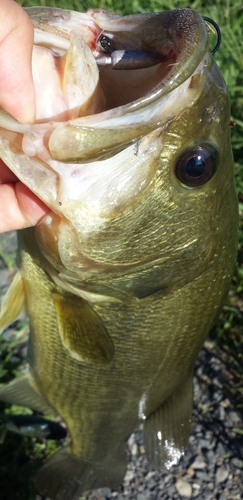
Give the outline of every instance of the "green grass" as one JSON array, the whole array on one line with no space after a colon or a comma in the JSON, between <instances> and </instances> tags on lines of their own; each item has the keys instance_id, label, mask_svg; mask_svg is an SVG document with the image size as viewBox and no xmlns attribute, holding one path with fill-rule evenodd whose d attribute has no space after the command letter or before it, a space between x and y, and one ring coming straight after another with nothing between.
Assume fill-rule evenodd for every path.
<instances>
[{"instance_id":1,"label":"green grass","mask_svg":"<svg viewBox=\"0 0 243 500\"><path fill-rule=\"evenodd\" d=\"M236 123L232 131L232 145L235 161L235 173L236 185L239 201L240 224L239 229L239 248L238 259L230 293L228 303L224 308L218 323L211 336L220 348L227 352L232 359L241 381L235 391L242 391L243 379L243 237L243 91L243 7L242 1L217 0L211 1L195 0L189 7L199 10L202 14L212 18L219 24L222 32L222 45L214 57L223 74L229 89L232 111L232 122ZM18 436L9 433L5 442L0 448L1 479L1 500L35 500L36 494L33 486L29 479L39 467L41 462L56 448L56 443L37 439ZM44 6L57 7L84 11L89 7L98 7L113 10L120 14L136 13L186 7L189 3L182 0L115 0L82 0L56 0L19 0L18 3L24 7L38 4ZM13 361L15 352L19 350L19 346L26 341L27 335L26 324L16 323L13 328L16 335L8 343L0 339L0 376L2 382L6 382L17 375L20 363ZM0 249L0 258L9 269L13 266L13 254ZM0 402L0 414L16 413L16 407L7 407ZM239 429L239 436L243 431Z\"/></svg>"}]
</instances>

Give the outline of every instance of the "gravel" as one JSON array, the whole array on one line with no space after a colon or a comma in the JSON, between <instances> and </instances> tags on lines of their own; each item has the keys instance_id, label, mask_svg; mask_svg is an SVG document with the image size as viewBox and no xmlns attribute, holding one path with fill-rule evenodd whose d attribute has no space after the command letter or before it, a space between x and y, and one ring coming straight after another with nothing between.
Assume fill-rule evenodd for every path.
<instances>
[{"instance_id":1,"label":"gravel","mask_svg":"<svg viewBox=\"0 0 243 500\"><path fill-rule=\"evenodd\" d=\"M195 366L194 389L194 406L192 418L192 427L188 445L184 455L177 466L173 466L169 471L156 471L147 461L144 452L141 426L132 434L128 442L128 464L127 471L122 485L118 491L113 491L108 488L93 491L86 496L86 500L178 500L183 499L214 500L234 500L243 498L243 429L242 392L235 390L239 385L240 379L234 367L233 360L224 352L219 350L211 341L207 340L200 352ZM0 271L0 294L4 293L9 279L9 274L3 265ZM7 330L4 334L4 341L11 340L11 330ZM15 356L25 357L25 346L21 346L22 351ZM10 236L10 243L13 247L15 243L14 236ZM35 500L45 500L38 495ZM0 252L3 244L1 236L0 243Z\"/></svg>"},{"instance_id":2,"label":"gravel","mask_svg":"<svg viewBox=\"0 0 243 500\"><path fill-rule=\"evenodd\" d=\"M192 428L187 450L177 466L172 467L169 471L156 471L148 463L144 455L141 426L130 438L128 443L129 455L128 469L121 488L117 493L106 488L88 494L85 500L161 500L176 500L194 498L200 500L234 500L243 498L243 421L242 402L234 391L239 381L233 362L225 353L217 349L211 341L207 340L199 354L195 369L194 386L194 403Z\"/></svg>"}]
</instances>

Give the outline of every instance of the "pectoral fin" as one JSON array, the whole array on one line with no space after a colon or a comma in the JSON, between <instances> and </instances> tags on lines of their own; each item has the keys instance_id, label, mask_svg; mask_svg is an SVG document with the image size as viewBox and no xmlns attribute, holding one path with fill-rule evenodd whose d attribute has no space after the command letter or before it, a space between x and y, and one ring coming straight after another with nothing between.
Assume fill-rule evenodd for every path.
<instances>
[{"instance_id":1,"label":"pectoral fin","mask_svg":"<svg viewBox=\"0 0 243 500\"><path fill-rule=\"evenodd\" d=\"M73 358L80 361L85 361L100 364L104 364L108 363L112 360L114 353L114 345L102 321L87 301L75 296L62 296L57 293L52 293L56 309L59 331L63 344Z\"/></svg>"},{"instance_id":2,"label":"pectoral fin","mask_svg":"<svg viewBox=\"0 0 243 500\"><path fill-rule=\"evenodd\" d=\"M24 282L22 276L21 271L18 271L15 275L13 280L5 296L1 307L0 318L0 329L4 329L10 324L17 319L21 312L26 308L26 304Z\"/></svg>"},{"instance_id":3,"label":"pectoral fin","mask_svg":"<svg viewBox=\"0 0 243 500\"><path fill-rule=\"evenodd\" d=\"M50 414L54 412L53 408L49 404L44 397L40 394L32 377L30 374L28 374L15 379L10 383L5 385L0 388L0 400L10 404L13 404L28 407L36 411Z\"/></svg>"},{"instance_id":4,"label":"pectoral fin","mask_svg":"<svg viewBox=\"0 0 243 500\"><path fill-rule=\"evenodd\" d=\"M190 432L191 415L193 400L193 374L191 373L186 380L167 401L150 415L149 415L144 424L144 442L147 459L156 467L159 468L166 467L167 469L176 464L184 453L188 440Z\"/></svg>"}]
</instances>

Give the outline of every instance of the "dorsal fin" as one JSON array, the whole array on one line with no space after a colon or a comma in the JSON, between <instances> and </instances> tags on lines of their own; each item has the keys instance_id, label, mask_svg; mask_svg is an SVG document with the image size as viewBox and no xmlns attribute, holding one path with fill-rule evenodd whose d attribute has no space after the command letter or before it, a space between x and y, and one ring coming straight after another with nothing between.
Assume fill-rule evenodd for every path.
<instances>
[{"instance_id":1,"label":"dorsal fin","mask_svg":"<svg viewBox=\"0 0 243 500\"><path fill-rule=\"evenodd\" d=\"M114 346L109 334L100 318L95 312L90 304L86 301L76 296L63 296L54 291L52 295L56 309L59 331L63 344L73 358L80 361L84 361L99 364L104 364L108 363L112 360L114 353Z\"/></svg>"}]
</instances>

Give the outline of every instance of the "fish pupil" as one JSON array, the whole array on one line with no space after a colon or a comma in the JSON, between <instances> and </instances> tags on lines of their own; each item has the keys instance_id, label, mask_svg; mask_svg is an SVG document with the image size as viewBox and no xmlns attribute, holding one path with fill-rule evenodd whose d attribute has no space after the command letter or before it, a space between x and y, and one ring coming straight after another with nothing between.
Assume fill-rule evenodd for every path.
<instances>
[{"instance_id":1,"label":"fish pupil","mask_svg":"<svg viewBox=\"0 0 243 500\"><path fill-rule=\"evenodd\" d=\"M178 178L184 185L192 187L196 187L204 184L209 181L214 174L216 170L219 156L217 150L210 144L206 144L193 149L187 151L179 157L176 166L176 174Z\"/></svg>"},{"instance_id":2,"label":"fish pupil","mask_svg":"<svg viewBox=\"0 0 243 500\"><path fill-rule=\"evenodd\" d=\"M197 156L192 158L187 162L186 167L186 172L188 176L193 177L199 177L205 173L206 168L206 164L204 160L203 160L201 156Z\"/></svg>"}]
</instances>

